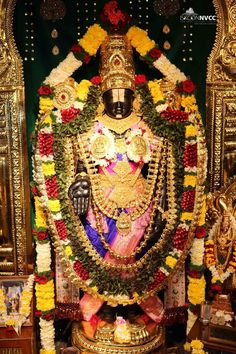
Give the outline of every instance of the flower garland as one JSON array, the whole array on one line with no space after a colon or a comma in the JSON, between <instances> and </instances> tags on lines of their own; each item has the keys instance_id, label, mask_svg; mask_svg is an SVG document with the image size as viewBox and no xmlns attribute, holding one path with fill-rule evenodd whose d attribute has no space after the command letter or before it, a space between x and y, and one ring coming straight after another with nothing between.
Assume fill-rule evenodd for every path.
<instances>
[{"instance_id":1,"label":"flower garland","mask_svg":"<svg viewBox=\"0 0 236 354\"><path fill-rule=\"evenodd\" d=\"M7 314L7 306L6 308L4 289L0 287L0 310L1 316L5 326L14 328L14 329L18 335L19 334L22 326L26 321L30 314L31 308L31 302L33 294L34 275L32 273L28 278L27 282L24 287L20 298L20 303L19 312L16 314Z\"/></svg>"},{"instance_id":2,"label":"flower garland","mask_svg":"<svg viewBox=\"0 0 236 354\"><path fill-rule=\"evenodd\" d=\"M214 243L215 245L214 237L217 231L220 227L223 217L219 217L215 223L210 231L207 239L205 243L205 262L206 266L210 271L212 275L211 281L212 285L211 287L213 291L222 291L222 285L226 279L232 275L236 270L236 244L234 243L231 256L228 261L225 271L219 272L217 266L217 262L214 249ZM236 221L233 215L230 213L230 223L232 227L233 235L236 235Z\"/></svg>"},{"instance_id":3,"label":"flower garland","mask_svg":"<svg viewBox=\"0 0 236 354\"><path fill-rule=\"evenodd\" d=\"M87 101L78 115L73 117L70 121L59 124L57 118L62 113L57 110L53 110L50 119L42 123L38 137L38 152L36 152L36 164L42 163L41 173L38 178L41 193L45 189L45 205L52 214L58 235L65 254L72 263L75 272L84 290L96 295L117 303L132 303L138 301L148 293L154 293L161 286L184 253L188 236L188 232L193 214L193 207L195 198L194 189L196 185L196 172L197 152L193 124L182 118L179 111L172 110L173 123L160 115L156 109L158 103L163 102L155 99L155 89L151 97L149 92L148 87L142 84L138 90L142 98L143 103L141 109L150 128L155 134L169 138L175 143L174 150L174 155L177 160L176 164L177 176L183 176L181 159L183 159L186 171L184 179L180 179L175 188L177 192L181 207L180 223L176 230L173 240L173 247L171 251L171 242L167 247L163 256L152 260L148 266L139 270L140 284L135 277L127 280L121 278L119 274L112 277L107 273L101 272L97 273L97 266L93 262L91 258L72 235L76 233L64 218L62 212L66 212L65 197L59 200L58 193L62 197L62 191L65 185L66 178L66 171L58 170L58 166L66 166L62 159L64 145L60 147L58 139L55 140L53 131L61 136L63 133L82 132L81 126L82 116L90 116L90 122L86 128L88 129L95 116L98 103L93 106L90 102L95 99L91 92L99 92L97 87L90 85ZM150 111L150 104L152 97L155 102ZM120 294L115 296L116 288L120 288ZM59 151L58 155L54 155L54 148ZM147 284L147 288L143 289L143 283ZM78 102L78 90L75 102ZM45 188L40 185L45 182ZM91 271L94 279L90 278ZM102 289L105 295L100 294ZM41 170L39 165L36 170ZM179 133L179 139L175 138ZM132 297L134 290L136 295ZM178 139L179 144L175 145ZM149 85L153 88L154 84Z\"/></svg>"},{"instance_id":4,"label":"flower garland","mask_svg":"<svg viewBox=\"0 0 236 354\"><path fill-rule=\"evenodd\" d=\"M35 203L35 224L36 228L33 233L34 235L36 246L36 259L35 278L36 286L35 284L36 300L36 311L35 315L39 317L41 347L40 354L54 354L56 353L54 341L55 333L53 317L54 319L54 310L55 306L54 299L54 281L53 279L54 275L51 269L51 250L49 236L47 230L47 225L43 207L46 201L46 197L39 197L37 188L33 188ZM46 167L44 171L48 174L54 171L52 168L50 172L51 163L50 162L50 154L47 155L47 161L43 163ZM49 190L49 186L45 187Z\"/></svg>"}]
</instances>

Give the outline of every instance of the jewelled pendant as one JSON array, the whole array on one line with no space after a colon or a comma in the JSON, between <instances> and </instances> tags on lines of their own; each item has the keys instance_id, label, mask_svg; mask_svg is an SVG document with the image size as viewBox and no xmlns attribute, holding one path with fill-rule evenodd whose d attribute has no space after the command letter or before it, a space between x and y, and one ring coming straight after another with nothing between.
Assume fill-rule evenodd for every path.
<instances>
[{"instance_id":1,"label":"jewelled pendant","mask_svg":"<svg viewBox=\"0 0 236 354\"><path fill-rule=\"evenodd\" d=\"M131 230L131 224L130 215L122 211L117 220L116 226L120 234L125 237L126 236L128 235Z\"/></svg>"}]
</instances>

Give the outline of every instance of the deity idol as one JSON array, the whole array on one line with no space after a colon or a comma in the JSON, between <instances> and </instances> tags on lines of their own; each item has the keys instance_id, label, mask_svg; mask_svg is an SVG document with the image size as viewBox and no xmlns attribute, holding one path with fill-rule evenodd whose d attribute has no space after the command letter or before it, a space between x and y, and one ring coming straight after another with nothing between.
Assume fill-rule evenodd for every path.
<instances>
[{"instance_id":1,"label":"deity idol","mask_svg":"<svg viewBox=\"0 0 236 354\"><path fill-rule=\"evenodd\" d=\"M113 325L127 330L126 321L130 309L129 305L138 304L147 316L147 323L160 323L164 312L162 303L156 294L168 282L168 277L177 266L183 264L195 230L202 198L205 169L205 151L199 115L193 94L194 86L183 74L168 62L169 72L163 80L146 82L143 75L135 76L131 43L135 40L135 29L130 29L127 36L118 34L102 36L97 26L96 31L101 37L100 77L93 78L90 83L87 79L77 83L70 76L73 70L67 69L68 75L61 74L63 67L66 72L65 62L47 78L41 90L41 117L38 124L35 151L35 179L38 190L36 200L37 251L39 256L42 246L39 234L49 229L55 246L57 300L58 308L70 318L76 313L83 323L85 331L96 322L92 337L100 338L99 325L99 315L105 302L115 308L114 314L123 316L117 320L113 319ZM132 335L122 333L122 340L117 329L117 343L133 341ZM75 58L72 53L68 57L72 67L76 68ZM159 59L166 63L163 55L158 50ZM78 289L82 289L83 293L78 296ZM82 39L81 46L87 47ZM55 73L64 79L59 80Z\"/></svg>"}]
</instances>

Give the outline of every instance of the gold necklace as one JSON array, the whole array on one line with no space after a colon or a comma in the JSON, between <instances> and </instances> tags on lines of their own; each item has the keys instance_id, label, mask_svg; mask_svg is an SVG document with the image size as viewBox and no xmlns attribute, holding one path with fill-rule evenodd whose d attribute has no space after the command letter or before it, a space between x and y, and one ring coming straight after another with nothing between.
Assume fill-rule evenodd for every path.
<instances>
[{"instance_id":1,"label":"gold necklace","mask_svg":"<svg viewBox=\"0 0 236 354\"><path fill-rule=\"evenodd\" d=\"M176 222L177 214L177 207L175 199L175 189L174 185L175 175L175 161L173 156L172 145L168 142L167 160L168 164L167 177L167 186L168 212L168 216L166 224L161 236L155 245L152 246L141 259L131 264L115 264L108 262L100 256L94 248L91 242L87 236L83 226L79 218L74 215L72 204L68 197L71 218L73 219L73 222L77 229L76 233L83 245L84 249L93 260L98 265L102 268L110 270L118 270L128 272L136 272L145 265L149 258L153 253L158 251L163 248L167 241L167 237L173 229ZM154 207L151 213L150 222L146 231L148 234L151 233L153 227L155 214ZM127 257L125 256L117 257L118 258ZM165 177L161 176L160 180Z\"/></svg>"},{"instance_id":2,"label":"gold necklace","mask_svg":"<svg viewBox=\"0 0 236 354\"><path fill-rule=\"evenodd\" d=\"M84 146L86 143L86 139L84 143L79 136L77 139L78 145L77 147L83 162L84 162L88 174L90 178L92 190L93 197L98 208L107 216L116 220L119 218L118 208L117 203L104 197L101 187L100 175L98 175L96 166L90 156L89 151L86 151ZM146 186L144 194L140 197L138 202L135 208L130 215L131 221L133 221L142 215L147 209L150 203L153 194L153 190L155 185L158 172L161 153L163 146L163 138L158 139L156 138L154 142L154 149L150 163L149 162L148 175L146 181ZM124 217L123 213L121 217Z\"/></svg>"},{"instance_id":3,"label":"gold necklace","mask_svg":"<svg viewBox=\"0 0 236 354\"><path fill-rule=\"evenodd\" d=\"M102 123L104 126L110 130L111 130L120 135L122 134L133 126L139 123L141 119L141 117L136 115L136 114L131 113L131 115L127 117L122 119L118 119L112 118L105 114L98 117L98 121Z\"/></svg>"},{"instance_id":4,"label":"gold necklace","mask_svg":"<svg viewBox=\"0 0 236 354\"><path fill-rule=\"evenodd\" d=\"M113 250L107 242L104 236L104 232L103 232L98 208L94 202L93 205L93 209L95 214L97 230L101 240L104 246L104 248L108 250L111 256L112 256L119 259L128 259L133 258L136 254L141 252L142 250L146 245L152 234L151 232L154 221L154 216L156 215L156 211L158 210L162 212L164 212L162 208L159 206L160 202L161 194L163 190L164 176L166 169L165 171L166 159L166 151L164 150L162 157L160 172L159 177L158 175L157 189L155 195L154 201L153 203L151 216L149 224L148 231L144 233L144 239L141 243L140 246L136 247L134 251L128 256L124 256L116 253Z\"/></svg>"}]
</instances>

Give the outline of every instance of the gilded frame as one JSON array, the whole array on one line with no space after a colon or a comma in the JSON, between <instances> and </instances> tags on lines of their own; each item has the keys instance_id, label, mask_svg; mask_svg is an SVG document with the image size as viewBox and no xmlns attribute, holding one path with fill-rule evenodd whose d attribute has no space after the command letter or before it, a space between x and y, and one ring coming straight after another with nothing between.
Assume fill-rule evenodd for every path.
<instances>
[{"instance_id":1,"label":"gilded frame","mask_svg":"<svg viewBox=\"0 0 236 354\"><path fill-rule=\"evenodd\" d=\"M0 275L22 275L27 273L28 265L28 257L32 254L32 250L30 218L30 200L28 162L25 115L23 69L22 62L15 45L13 34L13 16L16 0L0 0L0 177Z\"/></svg>"},{"instance_id":2,"label":"gilded frame","mask_svg":"<svg viewBox=\"0 0 236 354\"><path fill-rule=\"evenodd\" d=\"M23 70L22 62L15 45L12 28L13 24L13 17L16 0L0 0L0 178L0 275L22 274L27 273L28 263L28 258L32 254L30 218L30 200L27 147L26 141ZM236 109L235 100L236 96L235 73L236 72L234 47L236 42L235 28L236 24L236 7L235 0L213 0L217 17L217 33L215 43L208 61L207 86L207 123L210 144L209 151L209 177L211 190L216 190L224 184L224 171L223 166L224 156L227 149L236 150L236 144L234 140Z\"/></svg>"},{"instance_id":3,"label":"gilded frame","mask_svg":"<svg viewBox=\"0 0 236 354\"><path fill-rule=\"evenodd\" d=\"M230 167L232 172L232 167L228 161L224 169L224 163L228 155L235 160L236 154L236 77L236 5L235 0L213 0L217 18L217 29L215 43L208 59L207 86L207 124L209 144L209 165L208 170L210 187L211 191L217 190L226 183L230 175Z\"/></svg>"}]
</instances>

